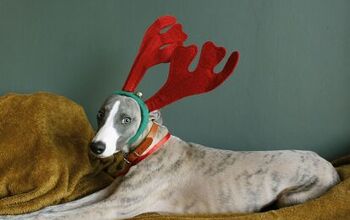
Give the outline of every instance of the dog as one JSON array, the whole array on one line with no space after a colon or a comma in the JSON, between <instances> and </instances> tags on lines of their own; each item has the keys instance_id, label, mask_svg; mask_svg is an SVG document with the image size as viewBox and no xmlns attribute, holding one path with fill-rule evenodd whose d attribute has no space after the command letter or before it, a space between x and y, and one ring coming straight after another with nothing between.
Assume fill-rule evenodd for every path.
<instances>
[{"instance_id":1,"label":"dog","mask_svg":"<svg viewBox=\"0 0 350 220\"><path fill-rule=\"evenodd\" d=\"M170 140L159 150L131 169L123 178L118 187L119 194L112 195L118 202L126 207L144 207L142 212L149 211L175 213L198 213L247 212L256 212L274 203L279 207L283 207L305 202L318 197L339 182L339 177L333 166L315 153L310 151L287 150L275 151L254 151L240 152L215 149L192 143L188 143L175 136L171 136ZM132 98L118 95L112 95L106 100L101 109L98 119L100 128L91 145L92 151L96 152L96 143L103 143L107 147L96 156L107 157L118 151L132 152L139 142L129 148L126 142L137 129L141 119L141 114L137 103ZM140 139L144 139L151 127L161 119L159 111L152 111L150 117L147 128ZM161 124L154 143L159 142L167 133L167 128ZM112 134L113 138L109 138Z\"/></svg>"},{"instance_id":2,"label":"dog","mask_svg":"<svg viewBox=\"0 0 350 220\"><path fill-rule=\"evenodd\" d=\"M102 190L79 200L68 203L46 208L40 211L24 216L29 219L119 219L129 218L144 213L150 212L180 214L257 212L274 203L278 208L301 203L318 197L339 182L339 177L333 166L327 161L311 151L288 150L274 151L233 151L210 148L198 144L186 142L175 136L171 135L167 141L161 147L137 164L130 167L127 173L116 178L113 184ZM126 142L135 132L140 124L141 118L140 109L137 102L132 98L114 94L107 98L98 114L99 129L91 144L92 151L96 153L97 143L105 145L105 149L94 154L99 157L108 157L119 151L133 152L135 147L144 141L154 125L159 127L148 150L168 135L168 129L161 122L161 115L159 110L151 112L147 127L134 144L130 146Z\"/></svg>"}]
</instances>

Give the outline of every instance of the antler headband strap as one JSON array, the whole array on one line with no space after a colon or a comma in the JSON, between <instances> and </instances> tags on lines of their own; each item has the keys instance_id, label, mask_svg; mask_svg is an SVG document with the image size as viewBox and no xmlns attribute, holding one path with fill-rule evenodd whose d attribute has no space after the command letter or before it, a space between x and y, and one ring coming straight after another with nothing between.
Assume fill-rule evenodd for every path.
<instances>
[{"instance_id":1,"label":"antler headband strap","mask_svg":"<svg viewBox=\"0 0 350 220\"><path fill-rule=\"evenodd\" d=\"M128 144L131 144L135 142L141 135L147 127L149 119L149 112L148 108L144 102L140 97L135 94L131 92L121 91L115 91L114 94L119 95L126 96L134 99L138 104L140 108L141 112L141 122L139 127L137 131L134 136L130 139L129 138Z\"/></svg>"}]
</instances>

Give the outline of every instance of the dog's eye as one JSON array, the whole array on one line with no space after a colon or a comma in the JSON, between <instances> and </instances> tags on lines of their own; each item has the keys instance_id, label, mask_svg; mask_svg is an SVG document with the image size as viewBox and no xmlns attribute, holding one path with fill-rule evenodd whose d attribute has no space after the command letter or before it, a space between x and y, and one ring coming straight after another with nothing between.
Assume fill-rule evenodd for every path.
<instances>
[{"instance_id":1,"label":"dog's eye","mask_svg":"<svg viewBox=\"0 0 350 220\"><path fill-rule=\"evenodd\" d=\"M103 111L99 111L97 114L97 119L99 120L103 118L104 116L104 112Z\"/></svg>"},{"instance_id":2,"label":"dog's eye","mask_svg":"<svg viewBox=\"0 0 350 220\"><path fill-rule=\"evenodd\" d=\"M131 122L131 118L129 117L124 117L121 122L123 123L121 124L129 124Z\"/></svg>"}]
</instances>

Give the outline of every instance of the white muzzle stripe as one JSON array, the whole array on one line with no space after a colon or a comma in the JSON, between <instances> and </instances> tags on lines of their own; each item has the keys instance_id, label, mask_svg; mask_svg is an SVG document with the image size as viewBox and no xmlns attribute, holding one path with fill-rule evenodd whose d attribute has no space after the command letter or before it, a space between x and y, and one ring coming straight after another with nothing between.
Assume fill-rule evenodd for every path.
<instances>
[{"instance_id":1,"label":"white muzzle stripe","mask_svg":"<svg viewBox=\"0 0 350 220\"><path fill-rule=\"evenodd\" d=\"M113 105L113 106L105 122L94 137L93 142L97 142L99 141L104 143L106 147L105 151L101 154L97 156L101 157L106 157L110 156L114 154L116 150L116 144L120 135L119 135L117 131L114 127L114 118L119 109L120 101L116 101Z\"/></svg>"}]
</instances>

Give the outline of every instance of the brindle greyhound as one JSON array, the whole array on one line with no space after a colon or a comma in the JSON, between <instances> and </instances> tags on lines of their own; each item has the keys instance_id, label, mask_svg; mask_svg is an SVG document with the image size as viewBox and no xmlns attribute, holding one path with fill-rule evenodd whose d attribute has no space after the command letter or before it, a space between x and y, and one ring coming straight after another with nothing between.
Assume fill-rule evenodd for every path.
<instances>
[{"instance_id":1,"label":"brindle greyhound","mask_svg":"<svg viewBox=\"0 0 350 220\"><path fill-rule=\"evenodd\" d=\"M46 219L62 218L73 219L106 219L129 218L142 213L151 212L184 214L193 213L257 212L274 203L279 207L294 205L320 196L339 181L338 174L331 164L313 152L296 150L241 152L215 149L184 141L177 137L169 135L168 129L161 124L160 108L182 97L211 90L216 87L230 75L237 63L238 53L232 54L220 75L224 74L220 81L213 83L216 79L213 75L202 81L197 78L189 84L187 78L182 78L176 83L186 81L188 86L198 82L207 89L177 96L169 92L178 74L186 70L195 53L186 58L186 54L192 48L179 46L185 38L179 25L171 27L167 33L172 33L172 40L155 41L163 34L155 33L152 28L160 29L175 23L174 18L166 16L157 20L146 33L142 46L128 79L122 91L117 92L106 99L98 114L99 129L91 144L91 151L98 157L108 157L119 151L123 152L128 165L121 175L107 188L82 199L69 203L46 208L38 212L20 217ZM154 46L156 42L160 44L155 46L159 54L158 48L164 44L177 45L166 51L168 58L163 55L153 54L153 58L162 56L161 60L154 61L153 65L171 60L169 80L157 95L144 102L139 93L132 93L142 77L143 71L135 80L135 70L145 70L147 65L139 66L140 60L152 57L150 45ZM210 42L203 46L201 57L197 68L193 74L208 74L207 69L211 70L223 57L219 49ZM181 93L184 88L175 91ZM142 48L148 48L146 53ZM177 68L183 63L183 68ZM146 35L152 32L152 36Z\"/></svg>"}]
</instances>

